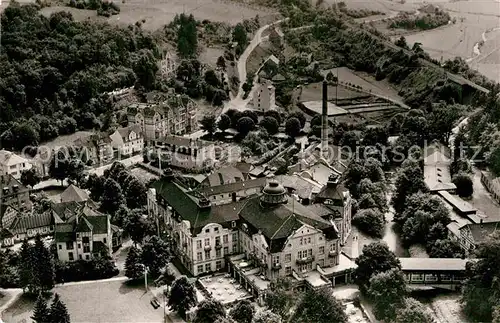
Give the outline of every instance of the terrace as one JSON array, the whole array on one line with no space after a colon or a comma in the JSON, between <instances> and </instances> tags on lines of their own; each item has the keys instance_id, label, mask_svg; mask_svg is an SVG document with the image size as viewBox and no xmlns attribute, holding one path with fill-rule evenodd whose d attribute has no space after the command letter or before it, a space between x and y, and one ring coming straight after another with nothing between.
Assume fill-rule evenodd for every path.
<instances>
[{"instance_id":1,"label":"terrace","mask_svg":"<svg viewBox=\"0 0 500 323\"><path fill-rule=\"evenodd\" d=\"M198 280L205 291L207 293L216 300L220 301L224 305L233 303L239 300L252 298L252 295L247 292L245 288L236 281L236 279L231 278L229 274L222 276L205 277Z\"/></svg>"}]
</instances>

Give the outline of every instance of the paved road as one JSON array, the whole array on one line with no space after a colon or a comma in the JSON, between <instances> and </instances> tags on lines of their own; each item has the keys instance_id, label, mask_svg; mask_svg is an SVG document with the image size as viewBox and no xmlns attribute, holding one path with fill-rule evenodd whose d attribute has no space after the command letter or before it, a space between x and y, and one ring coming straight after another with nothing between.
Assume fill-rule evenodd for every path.
<instances>
[{"instance_id":1,"label":"paved road","mask_svg":"<svg viewBox=\"0 0 500 323\"><path fill-rule=\"evenodd\" d=\"M243 85L246 81L247 77L246 65L249 57L255 48L263 42L267 37L262 37L262 33L267 29L272 26L279 24L284 21L289 20L286 18L263 26L257 30L253 38L242 54L239 58L237 63L238 75L240 82L237 95L225 104L221 114L225 113L228 109L233 109L241 111L245 110L247 104L252 98L252 93L257 85L254 79L254 87L251 92L249 96L245 99L243 99L244 92L243 89Z\"/></svg>"}]
</instances>

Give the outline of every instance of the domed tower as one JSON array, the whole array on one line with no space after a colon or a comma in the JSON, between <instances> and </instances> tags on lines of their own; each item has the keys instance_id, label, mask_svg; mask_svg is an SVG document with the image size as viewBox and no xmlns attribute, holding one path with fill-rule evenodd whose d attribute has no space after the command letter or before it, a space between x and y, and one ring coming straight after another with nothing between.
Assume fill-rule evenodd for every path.
<instances>
[{"instance_id":1,"label":"domed tower","mask_svg":"<svg viewBox=\"0 0 500 323\"><path fill-rule=\"evenodd\" d=\"M277 205L282 204L287 202L287 194L286 190L280 183L275 180L270 180L267 184L263 190L263 193L261 199L261 204L267 206Z\"/></svg>"}]
</instances>

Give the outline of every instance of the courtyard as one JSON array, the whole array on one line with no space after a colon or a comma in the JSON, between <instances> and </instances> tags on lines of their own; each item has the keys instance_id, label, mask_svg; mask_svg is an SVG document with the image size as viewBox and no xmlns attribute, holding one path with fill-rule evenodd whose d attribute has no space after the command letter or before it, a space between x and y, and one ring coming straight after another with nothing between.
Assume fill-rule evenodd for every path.
<instances>
[{"instance_id":1,"label":"courtyard","mask_svg":"<svg viewBox=\"0 0 500 323\"><path fill-rule=\"evenodd\" d=\"M163 308L154 309L150 304L152 297L151 293L145 293L144 289L141 285L137 286L129 286L124 280L114 280L116 281L96 282L90 282L64 285L55 287L52 292L60 294L61 299L66 305L72 322L163 322ZM30 322L34 304L32 299L21 297L2 313L2 320L9 323Z\"/></svg>"}]
</instances>

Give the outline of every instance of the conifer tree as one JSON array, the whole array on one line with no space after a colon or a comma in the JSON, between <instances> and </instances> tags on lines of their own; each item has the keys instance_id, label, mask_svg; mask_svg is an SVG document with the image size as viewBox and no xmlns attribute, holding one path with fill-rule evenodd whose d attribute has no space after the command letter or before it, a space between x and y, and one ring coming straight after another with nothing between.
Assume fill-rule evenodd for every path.
<instances>
[{"instance_id":1,"label":"conifer tree","mask_svg":"<svg viewBox=\"0 0 500 323\"><path fill-rule=\"evenodd\" d=\"M20 252L20 262L19 271L20 285L25 293L27 291L30 292L33 290L33 270L32 272L33 265L32 248L26 239L24 240L21 247Z\"/></svg>"},{"instance_id":2,"label":"conifer tree","mask_svg":"<svg viewBox=\"0 0 500 323\"><path fill-rule=\"evenodd\" d=\"M70 323L70 317L68 313L67 309L65 305L60 299L59 295L56 293L52 302L50 310L50 323Z\"/></svg>"},{"instance_id":3,"label":"conifer tree","mask_svg":"<svg viewBox=\"0 0 500 323\"><path fill-rule=\"evenodd\" d=\"M36 279L36 288L43 292L51 290L54 286L55 282L55 273L54 262L51 254L47 247L44 244L39 235L37 235L35 240L35 244L33 248L33 258L35 266L33 268L34 272L33 275Z\"/></svg>"},{"instance_id":4,"label":"conifer tree","mask_svg":"<svg viewBox=\"0 0 500 323\"><path fill-rule=\"evenodd\" d=\"M35 323L45 323L49 322L50 316L50 312L45 299L42 295L43 294L39 294L35 304L33 316L31 316L31 317Z\"/></svg>"},{"instance_id":5,"label":"conifer tree","mask_svg":"<svg viewBox=\"0 0 500 323\"><path fill-rule=\"evenodd\" d=\"M132 279L136 279L141 277L143 273L143 266L142 268L141 263L142 257L141 252L137 247L133 246L130 249L126 259L125 266L125 274L128 278Z\"/></svg>"}]
</instances>

